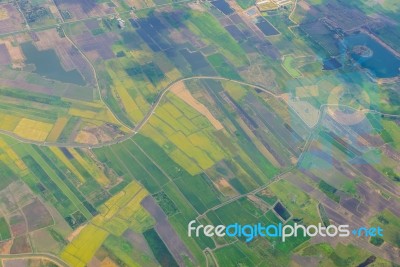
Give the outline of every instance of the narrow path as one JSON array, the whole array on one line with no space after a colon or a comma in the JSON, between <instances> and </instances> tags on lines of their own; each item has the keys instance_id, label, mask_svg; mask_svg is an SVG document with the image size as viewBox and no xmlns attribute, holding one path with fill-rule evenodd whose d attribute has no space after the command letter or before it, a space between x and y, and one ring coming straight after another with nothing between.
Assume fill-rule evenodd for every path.
<instances>
[{"instance_id":1,"label":"narrow path","mask_svg":"<svg viewBox=\"0 0 400 267\"><path fill-rule=\"evenodd\" d=\"M22 33L26 33L32 31L39 31L57 27L64 25L72 24L91 20L96 19L101 19L110 17L123 14L128 14L132 12L132 10L127 10L125 11L119 12L115 12L102 15L88 17L80 19L73 20L69 20L59 23L50 25L46 25L33 27L30 26L23 15L22 16L26 22L27 26L27 28L25 29L17 30L9 32L0 33L0 37L3 37ZM152 7L146 7L133 10L136 12L143 10L148 10L155 9L163 7L168 6L179 4L194 2L194 0L182 0L180 1L173 2L162 4L156 5ZM19 6L17 7L18 11L22 12L19 8ZM4 3L0 3L1 4L6 4ZM59 8L56 5L57 9Z\"/></svg>"},{"instance_id":2,"label":"narrow path","mask_svg":"<svg viewBox=\"0 0 400 267\"><path fill-rule=\"evenodd\" d=\"M69 267L69 265L55 255L48 253L25 253L21 254L8 254L6 255L0 254L0 259L3 260L15 260L20 259L24 260L35 259L45 259L50 261L58 265L58 266Z\"/></svg>"},{"instance_id":3,"label":"narrow path","mask_svg":"<svg viewBox=\"0 0 400 267\"><path fill-rule=\"evenodd\" d=\"M98 80L97 72L96 71L93 65L86 55L81 50L72 40L65 32L63 28L62 30L66 39L70 42L72 46L76 48L77 50L87 62L90 66L92 70L94 77L96 85L95 84L99 97L100 101L102 102L107 109L112 115L116 121L117 121L126 128L130 130L132 130L132 128L131 127L127 125L118 118L104 100L102 94Z\"/></svg>"},{"instance_id":4,"label":"narrow path","mask_svg":"<svg viewBox=\"0 0 400 267\"><path fill-rule=\"evenodd\" d=\"M111 141L93 145L89 144L69 143L37 141L26 139L19 136L12 132L0 129L0 134L4 134L17 140L22 143L39 145L40 146L69 147L72 148L100 148L116 144L124 141L132 137L139 132L142 128L149 120L163 99L165 95L169 92L172 87L181 82L192 80L209 80L228 81L263 91L278 99L281 99L287 103L282 95L276 94L261 86L241 81L229 79L228 78L213 76L195 76L191 77L182 78L170 83L165 89L161 90L156 100L152 105L150 109L144 117L132 130L132 132L120 138L115 139ZM321 119L325 109L329 107L345 107L357 111L361 111L367 113L374 113L383 115L387 117L391 117L400 118L400 115L385 114L375 110L365 109L360 110L352 107L340 104L324 104L320 106L318 121L310 128L315 128L318 123ZM288 105L289 108L298 115L299 114Z\"/></svg>"}]
</instances>

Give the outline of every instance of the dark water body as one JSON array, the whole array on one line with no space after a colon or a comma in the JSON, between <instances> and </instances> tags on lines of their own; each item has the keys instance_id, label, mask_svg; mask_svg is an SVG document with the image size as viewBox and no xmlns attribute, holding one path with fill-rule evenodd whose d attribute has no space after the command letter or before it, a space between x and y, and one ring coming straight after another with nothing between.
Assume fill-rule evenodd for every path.
<instances>
[{"instance_id":1,"label":"dark water body","mask_svg":"<svg viewBox=\"0 0 400 267\"><path fill-rule=\"evenodd\" d=\"M353 59L363 68L368 69L372 74L378 78L391 78L400 75L400 58L397 57L382 45L368 35L363 33L358 33L345 37L341 44L350 54ZM372 55L365 57L359 54L354 52L353 49L358 46L365 47L372 51Z\"/></svg>"},{"instance_id":2,"label":"dark water body","mask_svg":"<svg viewBox=\"0 0 400 267\"><path fill-rule=\"evenodd\" d=\"M54 50L49 50L39 51L33 44L29 42L21 45L22 50L26 58L25 64L31 64L35 65L35 69L33 72L50 79L55 80L66 83L70 83L83 86L87 84L81 75L77 70L67 71L62 67L60 60Z\"/></svg>"},{"instance_id":3,"label":"dark water body","mask_svg":"<svg viewBox=\"0 0 400 267\"><path fill-rule=\"evenodd\" d=\"M198 52L190 52L186 49L182 49L184 50L180 50L180 52L186 60L190 65L193 72L197 73L199 71L204 68L210 68L210 66L208 62L205 58L202 53Z\"/></svg>"},{"instance_id":4,"label":"dark water body","mask_svg":"<svg viewBox=\"0 0 400 267\"><path fill-rule=\"evenodd\" d=\"M343 66L342 65L337 59L333 58L328 58L323 61L323 70L334 70L339 68Z\"/></svg>"},{"instance_id":5,"label":"dark water body","mask_svg":"<svg viewBox=\"0 0 400 267\"><path fill-rule=\"evenodd\" d=\"M356 267L365 267L373 263L374 261L375 263L376 257L377 256L370 256L370 257L366 259L363 263L360 264Z\"/></svg>"},{"instance_id":6,"label":"dark water body","mask_svg":"<svg viewBox=\"0 0 400 267\"><path fill-rule=\"evenodd\" d=\"M280 34L279 33L268 21L264 20L266 19L259 18L257 24L256 22L256 26L264 33L264 35L268 36Z\"/></svg>"},{"instance_id":7,"label":"dark water body","mask_svg":"<svg viewBox=\"0 0 400 267\"><path fill-rule=\"evenodd\" d=\"M216 8L226 15L230 15L230 14L234 13L234 11L225 0L217 0L212 2L211 2Z\"/></svg>"},{"instance_id":8,"label":"dark water body","mask_svg":"<svg viewBox=\"0 0 400 267\"><path fill-rule=\"evenodd\" d=\"M283 205L279 202L275 205L274 209L281 217L282 218L286 221L287 220L290 218L290 214L289 213Z\"/></svg>"}]
</instances>

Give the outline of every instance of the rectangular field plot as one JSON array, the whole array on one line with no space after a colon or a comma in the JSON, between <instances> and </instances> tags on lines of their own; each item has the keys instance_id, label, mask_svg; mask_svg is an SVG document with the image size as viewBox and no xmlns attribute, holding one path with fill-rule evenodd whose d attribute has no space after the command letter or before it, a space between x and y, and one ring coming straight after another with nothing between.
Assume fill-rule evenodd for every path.
<instances>
[{"instance_id":1,"label":"rectangular field plot","mask_svg":"<svg viewBox=\"0 0 400 267\"><path fill-rule=\"evenodd\" d=\"M0 34L3 34L23 29L24 20L17 8L12 4L11 3L7 3L5 4L1 4L0 7Z\"/></svg>"},{"instance_id":2,"label":"rectangular field plot","mask_svg":"<svg viewBox=\"0 0 400 267\"><path fill-rule=\"evenodd\" d=\"M23 118L18 124L14 130L14 133L24 138L37 141L42 141L46 140L47 137L51 130L53 126L52 124L41 122Z\"/></svg>"}]
</instances>

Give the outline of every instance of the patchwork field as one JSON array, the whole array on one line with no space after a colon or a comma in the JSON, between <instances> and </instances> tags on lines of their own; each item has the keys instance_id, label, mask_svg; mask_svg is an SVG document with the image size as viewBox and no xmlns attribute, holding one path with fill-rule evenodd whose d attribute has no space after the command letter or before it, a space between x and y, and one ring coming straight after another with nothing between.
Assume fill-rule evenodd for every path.
<instances>
[{"instance_id":1,"label":"patchwork field","mask_svg":"<svg viewBox=\"0 0 400 267\"><path fill-rule=\"evenodd\" d=\"M280 9L275 2L267 11L251 0L201 2L158 0L65 0L17 0L0 3L0 253L16 258L1 259L0 266L344 266L396 266L399 254L400 172L397 162L400 157L398 75L388 79L375 76L390 69L368 69L355 62L354 48L346 47L348 38L368 29L365 46L374 40L389 52L396 55L397 33L393 28L399 21L392 2L369 3L322 0L287 1ZM242 237L188 237L187 226L192 219L201 224L319 224L348 224L352 227L379 226L385 233L383 237L370 238L351 236L345 239L297 236L284 242L272 237L256 237L249 243ZM373 51L372 59L382 51Z\"/></svg>"}]
</instances>

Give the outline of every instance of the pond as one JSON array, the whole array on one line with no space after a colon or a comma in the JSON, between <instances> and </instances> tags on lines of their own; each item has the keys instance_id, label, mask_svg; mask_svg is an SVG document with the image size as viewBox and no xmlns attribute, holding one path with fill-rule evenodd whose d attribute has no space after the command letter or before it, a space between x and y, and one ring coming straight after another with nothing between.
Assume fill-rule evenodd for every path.
<instances>
[{"instance_id":1,"label":"pond","mask_svg":"<svg viewBox=\"0 0 400 267\"><path fill-rule=\"evenodd\" d=\"M370 71L375 77L380 78L391 78L400 75L400 58L395 56L390 50L367 34L363 33L358 33L356 34L350 35L344 38L341 42L342 47L349 53L353 60L357 62L361 67Z\"/></svg>"},{"instance_id":2,"label":"pond","mask_svg":"<svg viewBox=\"0 0 400 267\"><path fill-rule=\"evenodd\" d=\"M211 2L211 3L224 14L226 15L230 15L230 14L234 13L234 11L230 6L228 3L223 0L218 0Z\"/></svg>"},{"instance_id":3,"label":"pond","mask_svg":"<svg viewBox=\"0 0 400 267\"><path fill-rule=\"evenodd\" d=\"M21 48L26 58L25 64L34 64L35 68L33 72L39 74L39 75L49 79L56 80L61 82L70 83L83 86L87 84L81 75L77 70L66 71L61 64L60 60L54 50L46 50L40 51L30 42L21 44Z\"/></svg>"},{"instance_id":4,"label":"pond","mask_svg":"<svg viewBox=\"0 0 400 267\"><path fill-rule=\"evenodd\" d=\"M323 70L334 70L339 68L343 66L342 65L337 59L333 58L329 58L324 60L323 61Z\"/></svg>"},{"instance_id":5,"label":"pond","mask_svg":"<svg viewBox=\"0 0 400 267\"><path fill-rule=\"evenodd\" d=\"M272 24L271 24L266 20L260 17L258 17L257 20L256 25L264 34L265 35L267 36L276 35L280 33L274 28Z\"/></svg>"}]
</instances>

